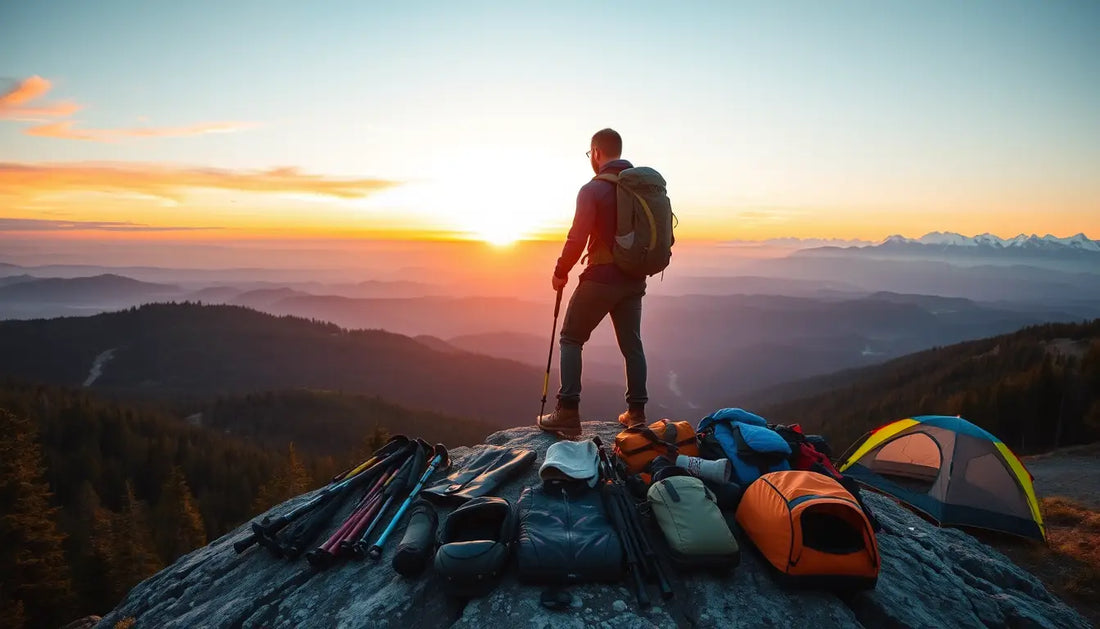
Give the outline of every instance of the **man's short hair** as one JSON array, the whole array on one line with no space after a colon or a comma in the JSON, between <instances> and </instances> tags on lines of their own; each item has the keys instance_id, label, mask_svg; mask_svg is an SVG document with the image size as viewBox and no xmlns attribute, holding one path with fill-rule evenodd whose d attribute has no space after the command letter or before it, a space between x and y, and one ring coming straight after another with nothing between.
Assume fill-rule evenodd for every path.
<instances>
[{"instance_id":1,"label":"man's short hair","mask_svg":"<svg viewBox=\"0 0 1100 629\"><path fill-rule=\"evenodd\" d=\"M597 149L608 158L617 158L621 156L622 152L622 139L619 133L609 128L605 128L595 133L592 138L591 146Z\"/></svg>"}]
</instances>

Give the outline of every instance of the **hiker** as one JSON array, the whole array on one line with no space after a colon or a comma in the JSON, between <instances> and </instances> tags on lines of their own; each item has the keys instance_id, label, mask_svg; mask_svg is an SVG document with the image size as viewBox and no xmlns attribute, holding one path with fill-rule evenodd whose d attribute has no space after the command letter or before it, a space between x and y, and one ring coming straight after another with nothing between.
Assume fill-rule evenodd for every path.
<instances>
[{"instance_id":1,"label":"hiker","mask_svg":"<svg viewBox=\"0 0 1100 629\"><path fill-rule=\"evenodd\" d=\"M640 332L642 298L646 289L646 277L626 274L613 260L612 245L616 230L617 208L617 185L611 182L595 178L582 186L578 194L574 219L553 273L552 286L555 291L562 291L568 280L569 272L580 259L587 245L586 266L568 304L560 336L560 387L555 411L537 418L541 430L567 435L579 435L581 431L579 407L581 390L582 349L593 331L606 315L610 314L619 346L626 362L628 409L617 418L625 427L645 423L647 367ZM593 135L587 156L596 175L617 174L633 166L621 157L622 141L620 134L608 127Z\"/></svg>"}]
</instances>

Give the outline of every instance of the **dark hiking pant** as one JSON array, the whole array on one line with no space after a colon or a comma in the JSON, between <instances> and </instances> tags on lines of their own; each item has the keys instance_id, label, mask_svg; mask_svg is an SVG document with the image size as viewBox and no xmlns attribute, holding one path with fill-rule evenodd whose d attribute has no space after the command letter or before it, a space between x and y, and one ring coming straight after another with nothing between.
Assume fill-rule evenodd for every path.
<instances>
[{"instance_id":1,"label":"dark hiking pant","mask_svg":"<svg viewBox=\"0 0 1100 629\"><path fill-rule=\"evenodd\" d=\"M558 397L563 406L572 407L579 403L581 391L582 348L594 330L606 315L610 314L620 350L625 358L627 382L626 401L632 405L644 405L648 399L646 387L647 367L640 334L641 304L646 288L645 279L623 283L605 284L589 280L581 281L569 302L560 336L560 368L561 386Z\"/></svg>"}]
</instances>

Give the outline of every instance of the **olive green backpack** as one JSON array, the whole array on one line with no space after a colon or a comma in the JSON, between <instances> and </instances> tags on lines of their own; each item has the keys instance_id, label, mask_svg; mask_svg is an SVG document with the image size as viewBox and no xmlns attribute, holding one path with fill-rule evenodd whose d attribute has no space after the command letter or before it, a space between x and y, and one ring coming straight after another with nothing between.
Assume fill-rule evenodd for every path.
<instances>
[{"instance_id":1,"label":"olive green backpack","mask_svg":"<svg viewBox=\"0 0 1100 629\"><path fill-rule=\"evenodd\" d=\"M623 170L618 175L607 173L594 177L615 184L617 188L617 225L611 252L614 263L628 274L638 276L650 276L663 272L671 261L671 248L675 241L673 230L675 219L667 193L665 179L655 170L648 167L636 167Z\"/></svg>"},{"instance_id":2,"label":"olive green backpack","mask_svg":"<svg viewBox=\"0 0 1100 629\"><path fill-rule=\"evenodd\" d=\"M718 506L714 495L699 478L691 476L672 476L653 483L648 492L647 497L652 512L668 544L672 560L678 565L685 568L695 567L729 569L739 564L740 550L736 540Z\"/></svg>"}]
</instances>

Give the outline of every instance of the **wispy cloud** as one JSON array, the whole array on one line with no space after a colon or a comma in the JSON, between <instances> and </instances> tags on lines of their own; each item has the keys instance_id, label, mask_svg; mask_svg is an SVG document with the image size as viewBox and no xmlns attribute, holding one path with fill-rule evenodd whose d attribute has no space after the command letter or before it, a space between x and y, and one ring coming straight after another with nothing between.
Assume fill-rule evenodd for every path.
<instances>
[{"instance_id":1,"label":"wispy cloud","mask_svg":"<svg viewBox=\"0 0 1100 629\"><path fill-rule=\"evenodd\" d=\"M301 173L297 168L282 168L260 171L246 171L204 168L191 168L158 164L104 163L93 162L44 164L0 163L0 194L5 192L22 196L32 196L55 192L87 192L134 193L177 200L181 192L188 189L217 189L256 193L308 193L346 199L359 198L402 183L394 180L358 178L341 178Z\"/></svg>"},{"instance_id":2,"label":"wispy cloud","mask_svg":"<svg viewBox=\"0 0 1100 629\"><path fill-rule=\"evenodd\" d=\"M53 87L50 81L38 76L32 76L17 83L8 90L0 94L0 119L6 119L22 121L39 121L44 118L68 117L80 109L80 105L67 101L41 103L31 106L32 102L40 99Z\"/></svg>"},{"instance_id":3,"label":"wispy cloud","mask_svg":"<svg viewBox=\"0 0 1100 629\"><path fill-rule=\"evenodd\" d=\"M87 141L112 142L129 139L184 137L217 133L228 133L257 126L253 123L229 122L206 123L182 127L142 127L111 129L90 129L74 128L74 121L60 121L60 122L38 125L26 129L24 133L33 136Z\"/></svg>"},{"instance_id":4,"label":"wispy cloud","mask_svg":"<svg viewBox=\"0 0 1100 629\"><path fill-rule=\"evenodd\" d=\"M99 231L122 232L155 232L178 231L205 231L221 229L217 227L154 226L130 222L98 221L82 221L39 219L5 218L0 217L0 232L47 231Z\"/></svg>"},{"instance_id":5,"label":"wispy cloud","mask_svg":"<svg viewBox=\"0 0 1100 629\"><path fill-rule=\"evenodd\" d=\"M59 139L102 142L116 142L122 140L160 138L186 137L216 133L229 133L255 127L257 123L243 122L207 122L184 126L168 127L147 126L124 128L78 128L78 121L69 119L54 121L49 119L68 118L81 109L81 105L68 101L43 102L43 98L52 88L52 82L36 75L22 80L0 95L0 118L22 122L41 123L23 129L26 135Z\"/></svg>"}]
</instances>

